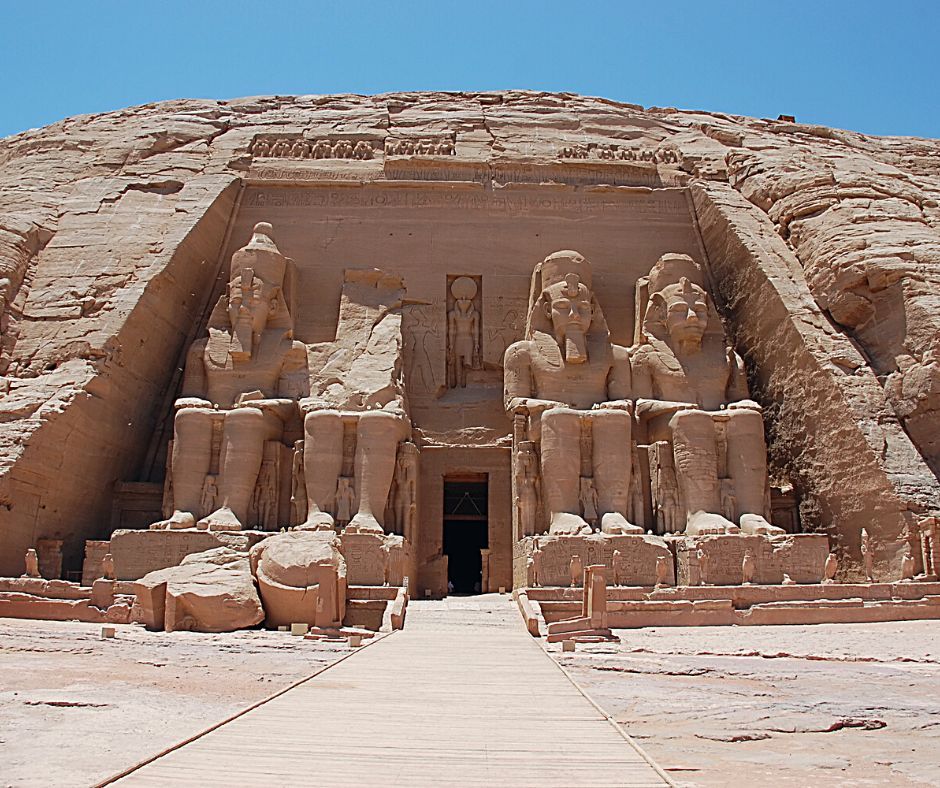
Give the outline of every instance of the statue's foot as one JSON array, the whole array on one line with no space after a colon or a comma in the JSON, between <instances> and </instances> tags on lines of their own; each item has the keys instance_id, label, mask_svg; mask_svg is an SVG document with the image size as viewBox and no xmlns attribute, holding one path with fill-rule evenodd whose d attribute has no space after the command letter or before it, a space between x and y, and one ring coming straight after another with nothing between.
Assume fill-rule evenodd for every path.
<instances>
[{"instance_id":1,"label":"statue's foot","mask_svg":"<svg viewBox=\"0 0 940 788\"><path fill-rule=\"evenodd\" d=\"M737 525L718 514L700 511L690 516L685 533L690 536L730 534L740 533L740 529Z\"/></svg>"},{"instance_id":2,"label":"statue's foot","mask_svg":"<svg viewBox=\"0 0 940 788\"><path fill-rule=\"evenodd\" d=\"M755 514L743 514L740 518L741 531L746 534L759 535L767 535L772 536L786 534L785 530L770 523L762 516Z\"/></svg>"},{"instance_id":3,"label":"statue's foot","mask_svg":"<svg viewBox=\"0 0 940 788\"><path fill-rule=\"evenodd\" d=\"M383 528L372 514L361 513L357 513L349 523L346 528L346 532L357 533L371 533L384 534Z\"/></svg>"},{"instance_id":4,"label":"statue's foot","mask_svg":"<svg viewBox=\"0 0 940 788\"><path fill-rule=\"evenodd\" d=\"M152 530L171 530L195 528L196 524L194 516L190 512L175 511L171 517L167 519L153 523L148 527Z\"/></svg>"},{"instance_id":5,"label":"statue's foot","mask_svg":"<svg viewBox=\"0 0 940 788\"><path fill-rule=\"evenodd\" d=\"M223 506L205 517L198 521L197 528L212 531L239 531L243 529L243 525L228 506Z\"/></svg>"},{"instance_id":6,"label":"statue's foot","mask_svg":"<svg viewBox=\"0 0 940 788\"><path fill-rule=\"evenodd\" d=\"M631 524L627 520L621 513L611 512L603 515L601 519L601 529L602 533L615 535L630 534L640 534L644 533L644 529L639 526Z\"/></svg>"},{"instance_id":7,"label":"statue's foot","mask_svg":"<svg viewBox=\"0 0 940 788\"><path fill-rule=\"evenodd\" d=\"M564 512L557 512L553 514L549 529L549 534L554 535L578 535L591 533L593 529L583 518L578 515Z\"/></svg>"},{"instance_id":8,"label":"statue's foot","mask_svg":"<svg viewBox=\"0 0 940 788\"><path fill-rule=\"evenodd\" d=\"M333 518L329 513L318 511L310 514L304 522L296 526L293 530L310 531L321 531L334 530L335 523Z\"/></svg>"}]
</instances>

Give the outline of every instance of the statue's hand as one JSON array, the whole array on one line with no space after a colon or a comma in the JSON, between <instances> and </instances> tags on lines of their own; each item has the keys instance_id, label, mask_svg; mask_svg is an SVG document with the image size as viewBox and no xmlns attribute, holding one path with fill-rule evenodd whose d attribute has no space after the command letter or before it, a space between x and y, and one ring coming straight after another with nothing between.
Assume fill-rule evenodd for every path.
<instances>
[{"instance_id":1,"label":"statue's hand","mask_svg":"<svg viewBox=\"0 0 940 788\"><path fill-rule=\"evenodd\" d=\"M762 411L762 407L755 401L749 399L746 399L730 403L726 406L728 410L750 410L760 412Z\"/></svg>"},{"instance_id":2,"label":"statue's hand","mask_svg":"<svg viewBox=\"0 0 940 788\"><path fill-rule=\"evenodd\" d=\"M619 399L595 404L592 406L592 410L616 410L625 411L632 414L634 409L634 403L629 400Z\"/></svg>"},{"instance_id":3,"label":"statue's hand","mask_svg":"<svg viewBox=\"0 0 940 788\"><path fill-rule=\"evenodd\" d=\"M189 408L207 408L211 409L214 407L212 403L204 399L196 397L185 397L177 399L174 403L174 408L176 411Z\"/></svg>"},{"instance_id":4,"label":"statue's hand","mask_svg":"<svg viewBox=\"0 0 940 788\"><path fill-rule=\"evenodd\" d=\"M258 409L264 412L271 412L283 420L287 419L297 404L295 401L287 398L265 398L261 399L251 399L241 400L236 403L236 407L249 407Z\"/></svg>"},{"instance_id":5,"label":"statue's hand","mask_svg":"<svg viewBox=\"0 0 940 788\"><path fill-rule=\"evenodd\" d=\"M509 410L515 414L519 413L532 415L536 415L547 409L560 406L560 403L552 401L534 398L514 398L509 401Z\"/></svg>"},{"instance_id":6,"label":"statue's hand","mask_svg":"<svg viewBox=\"0 0 940 788\"><path fill-rule=\"evenodd\" d=\"M698 410L700 406L694 403L686 403L682 402L658 400L638 399L636 402L636 412L638 416L644 419L648 419L665 414L669 414L684 410Z\"/></svg>"}]
</instances>

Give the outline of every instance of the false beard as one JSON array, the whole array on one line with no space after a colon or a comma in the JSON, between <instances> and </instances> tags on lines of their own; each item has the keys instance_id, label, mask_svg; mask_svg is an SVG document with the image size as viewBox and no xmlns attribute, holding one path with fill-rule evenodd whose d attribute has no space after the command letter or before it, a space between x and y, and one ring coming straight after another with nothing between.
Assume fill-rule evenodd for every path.
<instances>
[{"instance_id":1,"label":"false beard","mask_svg":"<svg viewBox=\"0 0 940 788\"><path fill-rule=\"evenodd\" d=\"M587 346L585 334L579 329L569 329L565 332L563 344L563 352L565 363L571 363L576 364L586 362L588 359Z\"/></svg>"},{"instance_id":2,"label":"false beard","mask_svg":"<svg viewBox=\"0 0 940 788\"><path fill-rule=\"evenodd\" d=\"M229 352L233 359L247 360L251 357L253 345L253 328L250 316L246 316L237 319L233 329Z\"/></svg>"}]
</instances>

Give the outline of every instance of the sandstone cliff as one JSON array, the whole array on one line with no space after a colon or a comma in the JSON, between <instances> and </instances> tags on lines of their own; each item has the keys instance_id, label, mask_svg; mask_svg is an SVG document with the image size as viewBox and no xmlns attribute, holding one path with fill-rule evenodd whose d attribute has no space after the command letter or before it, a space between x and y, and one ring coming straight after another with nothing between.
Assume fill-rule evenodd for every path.
<instances>
[{"instance_id":1,"label":"sandstone cliff","mask_svg":"<svg viewBox=\"0 0 940 788\"><path fill-rule=\"evenodd\" d=\"M821 525L854 550L859 526L865 524L884 540L889 559L917 516L940 506L940 140L872 137L804 124L636 106L574 95L515 92L477 94L439 93L245 98L232 101L173 101L67 120L0 141L0 372L0 574L20 573L23 552L40 537L66 538L67 564L78 565L83 539L106 535L113 483L152 476L151 438L178 386L181 353L203 325L224 269L223 249L245 182L292 179L293 173L258 155L260 147L341 135L352 141L379 140L378 147L323 164L321 177L372 180L476 181L491 191L522 181L580 188L689 187L713 290L767 414L772 459L802 490L805 523ZM440 153L454 153L453 165L413 168L423 152L402 147L402 138L426 136Z\"/></svg>"}]
</instances>

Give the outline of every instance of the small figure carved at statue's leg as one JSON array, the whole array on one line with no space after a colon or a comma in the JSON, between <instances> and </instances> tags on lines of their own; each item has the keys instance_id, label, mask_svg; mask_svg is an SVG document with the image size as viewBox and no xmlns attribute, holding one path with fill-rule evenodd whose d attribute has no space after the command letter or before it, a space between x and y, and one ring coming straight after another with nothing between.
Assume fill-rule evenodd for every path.
<instances>
[{"instance_id":1,"label":"small figure carved at statue's leg","mask_svg":"<svg viewBox=\"0 0 940 788\"><path fill-rule=\"evenodd\" d=\"M308 413L304 420L304 475L307 503L307 514L303 522L296 527L300 530L334 530L334 520L331 514L338 479L342 472L343 456L343 437L344 427L341 415L338 411L321 410Z\"/></svg>"},{"instance_id":2,"label":"small figure carved at statue's leg","mask_svg":"<svg viewBox=\"0 0 940 788\"><path fill-rule=\"evenodd\" d=\"M541 419L541 458L544 495L550 518L549 533L571 535L591 532L591 527L580 515L580 457L577 451L580 440L580 413L564 408L553 408L543 413Z\"/></svg>"}]
</instances>

